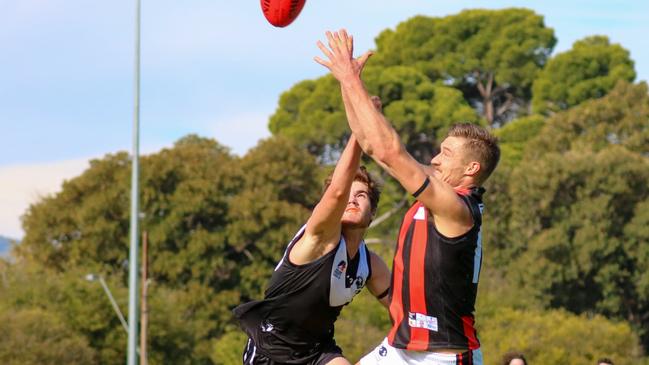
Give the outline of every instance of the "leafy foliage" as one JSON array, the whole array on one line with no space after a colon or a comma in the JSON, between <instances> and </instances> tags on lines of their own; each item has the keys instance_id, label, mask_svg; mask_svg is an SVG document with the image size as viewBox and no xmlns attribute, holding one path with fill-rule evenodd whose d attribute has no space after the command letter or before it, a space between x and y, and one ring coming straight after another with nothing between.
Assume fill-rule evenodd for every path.
<instances>
[{"instance_id":1,"label":"leafy foliage","mask_svg":"<svg viewBox=\"0 0 649 365\"><path fill-rule=\"evenodd\" d=\"M649 268L649 261L629 249L624 232L639 205L648 201L649 160L615 146L598 152L570 152L563 155L547 154L524 172L520 170L515 178L517 183L512 186L512 228L523 245L518 247L523 253L513 266L515 271L520 273L522 284L535 292L554 307L563 307L578 313L592 311L636 321L639 328L644 327L648 302L639 302L633 298L640 298L642 288L635 284Z\"/></svg>"},{"instance_id":2,"label":"leafy foliage","mask_svg":"<svg viewBox=\"0 0 649 365\"><path fill-rule=\"evenodd\" d=\"M555 112L566 109L587 100L604 96L621 80L632 82L636 75L628 51L618 44L611 44L606 36L591 36L574 43L572 49L557 55L551 59L534 82L533 89L534 96L532 102L534 108L537 113L546 113Z\"/></svg>"},{"instance_id":3,"label":"leafy foliage","mask_svg":"<svg viewBox=\"0 0 649 365\"><path fill-rule=\"evenodd\" d=\"M641 352L637 340L628 324L612 322L601 316L577 316L560 310L542 311L530 310L526 311L502 308L492 317L486 318L478 329L482 339L481 347L485 358L485 363L496 363L503 354L510 351L522 352L531 364L593 365L599 358L606 357L613 358L616 364L638 364Z\"/></svg>"},{"instance_id":4,"label":"leafy foliage","mask_svg":"<svg viewBox=\"0 0 649 365\"><path fill-rule=\"evenodd\" d=\"M214 351L211 358L214 364L219 365L240 365L244 347L248 338L243 331L237 330L232 330L220 338L215 342Z\"/></svg>"},{"instance_id":5,"label":"leafy foliage","mask_svg":"<svg viewBox=\"0 0 649 365\"><path fill-rule=\"evenodd\" d=\"M638 246L639 242L649 242L639 225L645 224L643 215L637 213L649 202L649 163L646 140L648 111L646 85L619 84L607 97L586 103L549 120L538 136L530 142L525 151L525 157L512 174L509 189L511 208L509 251L510 271L526 294L533 295L550 306L565 308L577 313L594 312L630 321L643 338L643 343L647 347L648 305L644 276L649 266L646 253Z\"/></svg>"},{"instance_id":6,"label":"leafy foliage","mask_svg":"<svg viewBox=\"0 0 649 365\"><path fill-rule=\"evenodd\" d=\"M97 364L95 352L88 344L83 337L73 332L57 316L39 309L24 309L16 311L7 311L0 314L0 362L8 365L31 364ZM24 346L28 344L28 349Z\"/></svg>"},{"instance_id":7,"label":"leafy foliage","mask_svg":"<svg viewBox=\"0 0 649 365\"><path fill-rule=\"evenodd\" d=\"M26 331L25 335L12 337L12 346L0 351L0 357L10 350L24 349L27 344L33 341L37 349L29 362L27 355L16 356L17 363L61 363L45 353L40 353L41 348L47 349L58 344L66 344L70 346L69 350L78 349L80 358L75 358L73 354L61 354L59 349L52 349L51 356L66 356L73 363L122 363L125 357L122 350L126 345L126 334L105 295L97 283L91 283L83 279L87 271L72 267L64 273L56 272L25 262L17 262L2 269L3 284L0 288L0 312L8 319L15 315L13 327L7 327L7 331ZM126 308L126 288L108 279L108 284L121 308ZM61 334L50 336L49 327Z\"/></svg>"},{"instance_id":8,"label":"leafy foliage","mask_svg":"<svg viewBox=\"0 0 649 365\"><path fill-rule=\"evenodd\" d=\"M649 152L649 127L647 123L649 116L649 101L647 97L648 89L646 83L632 84L621 81L607 96L597 100L586 101L580 106L559 114L548 120L547 125L537 138L530 142L530 146L526 149L527 159L532 160L547 152L565 153L570 150L577 149L581 150L586 149L600 150L611 145L620 145L629 150L646 156Z\"/></svg>"},{"instance_id":9,"label":"leafy foliage","mask_svg":"<svg viewBox=\"0 0 649 365\"><path fill-rule=\"evenodd\" d=\"M421 71L433 81L442 80L462 91L467 101L478 109L490 124L498 125L510 120L520 106L525 106L531 95L531 86L539 71L545 64L556 42L552 29L545 27L542 17L527 9L481 10L464 10L460 14L438 18L418 16L398 25L396 29L383 31L377 38L377 62L384 66L403 65L412 66Z\"/></svg>"},{"instance_id":10,"label":"leafy foliage","mask_svg":"<svg viewBox=\"0 0 649 365\"><path fill-rule=\"evenodd\" d=\"M499 139L501 150L501 159L504 164L508 164L514 167L522 160L525 147L532 138L536 137L545 124L545 119L540 115L530 115L530 116L519 118L496 130L495 133Z\"/></svg>"}]
</instances>

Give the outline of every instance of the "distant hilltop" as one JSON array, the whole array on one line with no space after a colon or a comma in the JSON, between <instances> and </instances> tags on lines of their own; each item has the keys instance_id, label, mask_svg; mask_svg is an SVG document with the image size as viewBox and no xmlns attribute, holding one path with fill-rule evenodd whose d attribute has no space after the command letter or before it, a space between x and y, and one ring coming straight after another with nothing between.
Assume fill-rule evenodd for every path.
<instances>
[{"instance_id":1,"label":"distant hilltop","mask_svg":"<svg viewBox=\"0 0 649 365\"><path fill-rule=\"evenodd\" d=\"M15 240L4 236L0 236L0 257L6 257L9 255L10 247L10 242Z\"/></svg>"}]
</instances>

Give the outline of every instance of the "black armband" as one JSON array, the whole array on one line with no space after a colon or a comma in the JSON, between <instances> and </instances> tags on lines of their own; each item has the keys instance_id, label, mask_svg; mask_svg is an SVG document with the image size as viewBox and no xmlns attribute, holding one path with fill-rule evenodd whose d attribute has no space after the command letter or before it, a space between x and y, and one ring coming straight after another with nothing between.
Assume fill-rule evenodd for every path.
<instances>
[{"instance_id":1,"label":"black armband","mask_svg":"<svg viewBox=\"0 0 649 365\"><path fill-rule=\"evenodd\" d=\"M428 176L427 176L425 180L418 190L413 193L412 195L415 199L416 198L427 188L430 183L430 180Z\"/></svg>"},{"instance_id":2,"label":"black armband","mask_svg":"<svg viewBox=\"0 0 649 365\"><path fill-rule=\"evenodd\" d=\"M377 299L380 300L387 296L389 293L390 287L388 287L384 292L376 296Z\"/></svg>"}]
</instances>

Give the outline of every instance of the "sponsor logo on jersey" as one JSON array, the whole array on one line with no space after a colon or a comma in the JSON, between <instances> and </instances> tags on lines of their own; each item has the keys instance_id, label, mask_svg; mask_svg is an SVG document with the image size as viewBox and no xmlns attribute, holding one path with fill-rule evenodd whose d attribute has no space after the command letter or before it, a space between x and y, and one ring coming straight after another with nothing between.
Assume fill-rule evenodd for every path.
<instances>
[{"instance_id":1,"label":"sponsor logo on jersey","mask_svg":"<svg viewBox=\"0 0 649 365\"><path fill-rule=\"evenodd\" d=\"M273 324L266 321L265 321L260 325L261 327L262 332L271 332L274 328Z\"/></svg>"},{"instance_id":2,"label":"sponsor logo on jersey","mask_svg":"<svg viewBox=\"0 0 649 365\"><path fill-rule=\"evenodd\" d=\"M356 279L356 284L358 288L362 288L364 285L364 278L362 276L358 276Z\"/></svg>"},{"instance_id":3,"label":"sponsor logo on jersey","mask_svg":"<svg viewBox=\"0 0 649 365\"><path fill-rule=\"evenodd\" d=\"M387 354L387 348L385 346L381 346L379 349L379 355L383 357L385 357Z\"/></svg>"},{"instance_id":4,"label":"sponsor logo on jersey","mask_svg":"<svg viewBox=\"0 0 649 365\"><path fill-rule=\"evenodd\" d=\"M427 329L433 331L438 331L438 322L436 317L428 316L424 314L418 313L409 312L408 317L408 323L410 327L421 328Z\"/></svg>"},{"instance_id":5,"label":"sponsor logo on jersey","mask_svg":"<svg viewBox=\"0 0 649 365\"><path fill-rule=\"evenodd\" d=\"M333 276L337 278L339 280L342 274L346 269L347 263L343 260L339 262L333 274Z\"/></svg>"},{"instance_id":6,"label":"sponsor logo on jersey","mask_svg":"<svg viewBox=\"0 0 649 365\"><path fill-rule=\"evenodd\" d=\"M365 279L360 275L355 277L348 275L347 274L345 284L347 288L350 288L354 283L356 287L356 294L357 294L361 291L364 286L365 282Z\"/></svg>"}]
</instances>

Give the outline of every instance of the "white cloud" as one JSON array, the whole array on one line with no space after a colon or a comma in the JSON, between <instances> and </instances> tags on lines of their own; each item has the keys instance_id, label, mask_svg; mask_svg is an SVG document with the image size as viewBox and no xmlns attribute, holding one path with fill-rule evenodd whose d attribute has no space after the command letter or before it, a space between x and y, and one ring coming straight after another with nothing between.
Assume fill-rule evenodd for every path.
<instances>
[{"instance_id":1,"label":"white cloud","mask_svg":"<svg viewBox=\"0 0 649 365\"><path fill-rule=\"evenodd\" d=\"M30 205L36 202L42 197L60 191L63 181L74 177L78 175L89 166L89 159L77 159L71 160L45 163L12 165L0 167L0 235L21 239L24 234L20 225L20 217Z\"/></svg>"}]
</instances>

